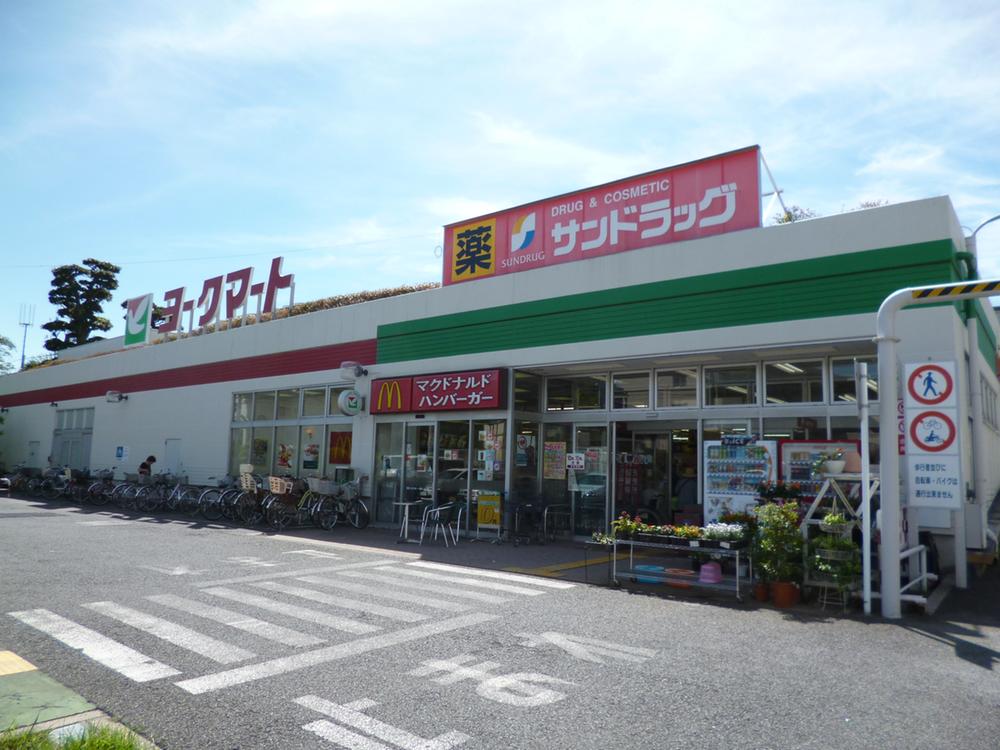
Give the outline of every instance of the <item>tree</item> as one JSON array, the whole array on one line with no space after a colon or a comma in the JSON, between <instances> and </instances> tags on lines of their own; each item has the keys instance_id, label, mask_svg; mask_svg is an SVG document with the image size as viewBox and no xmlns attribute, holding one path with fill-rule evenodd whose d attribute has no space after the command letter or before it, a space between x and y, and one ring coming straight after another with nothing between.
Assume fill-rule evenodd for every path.
<instances>
[{"instance_id":1,"label":"tree","mask_svg":"<svg viewBox=\"0 0 1000 750\"><path fill-rule=\"evenodd\" d=\"M95 331L108 331L113 326L108 319L101 316L103 303L112 299L112 291L118 288L117 274L121 271L120 267L109 262L88 258L83 261L83 265L71 264L53 268L52 289L49 294L49 301L58 306L57 320L45 324L41 327L54 335L43 344L47 350L54 352L104 338L90 335Z\"/></svg>"},{"instance_id":2,"label":"tree","mask_svg":"<svg viewBox=\"0 0 1000 750\"><path fill-rule=\"evenodd\" d=\"M796 205L788 206L786 211L774 215L773 220L775 224L793 223L797 221L814 218L816 218L820 215L814 210L800 207Z\"/></svg>"},{"instance_id":3,"label":"tree","mask_svg":"<svg viewBox=\"0 0 1000 750\"><path fill-rule=\"evenodd\" d=\"M0 334L0 374L6 374L10 372L15 368L9 357L14 350L15 346L11 340Z\"/></svg>"}]
</instances>

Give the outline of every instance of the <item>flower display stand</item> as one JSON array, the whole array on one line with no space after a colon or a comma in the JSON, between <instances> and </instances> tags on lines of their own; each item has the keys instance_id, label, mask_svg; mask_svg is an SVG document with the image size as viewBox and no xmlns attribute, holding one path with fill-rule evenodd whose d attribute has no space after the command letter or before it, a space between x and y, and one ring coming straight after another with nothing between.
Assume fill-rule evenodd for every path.
<instances>
[{"instance_id":1,"label":"flower display stand","mask_svg":"<svg viewBox=\"0 0 1000 750\"><path fill-rule=\"evenodd\" d=\"M703 546L697 542L693 544L689 541L657 542L628 539L615 539L612 551L612 583L619 584L621 578L641 579L645 582L657 582L684 588L700 588L732 592L741 603L744 595L752 584L752 555L746 545L727 542L725 546ZM723 576L721 581L714 582L697 575L683 576L666 569L659 571L650 566L636 567L635 560L637 550L663 552L664 556L671 555L685 556L695 553L731 558L735 561L735 574ZM741 560L746 562L747 576L741 575ZM629 553L624 555L625 547Z\"/></svg>"}]
</instances>

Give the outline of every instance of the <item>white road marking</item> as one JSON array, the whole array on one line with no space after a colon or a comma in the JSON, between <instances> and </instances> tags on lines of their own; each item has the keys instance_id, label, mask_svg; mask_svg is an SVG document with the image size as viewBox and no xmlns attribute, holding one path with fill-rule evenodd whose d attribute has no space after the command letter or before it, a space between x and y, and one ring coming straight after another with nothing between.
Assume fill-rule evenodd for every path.
<instances>
[{"instance_id":1,"label":"white road marking","mask_svg":"<svg viewBox=\"0 0 1000 750\"><path fill-rule=\"evenodd\" d=\"M87 608L180 647L222 664L232 663L252 658L257 655L249 651L197 632L186 627L110 601L100 601L81 605Z\"/></svg>"},{"instance_id":2,"label":"white road marking","mask_svg":"<svg viewBox=\"0 0 1000 750\"><path fill-rule=\"evenodd\" d=\"M295 550L283 552L282 554L293 554L316 558L331 559L343 559L343 556L324 550L305 549L301 550Z\"/></svg>"},{"instance_id":3,"label":"white road marking","mask_svg":"<svg viewBox=\"0 0 1000 750\"><path fill-rule=\"evenodd\" d=\"M311 568L238 577L209 581L194 582L193 585L200 587L217 586L223 586L289 577L296 577L306 575L312 575L379 566L388 564L395 561L382 559L372 561L317 568Z\"/></svg>"},{"instance_id":4,"label":"white road marking","mask_svg":"<svg viewBox=\"0 0 1000 750\"><path fill-rule=\"evenodd\" d=\"M377 568L375 570L386 571L431 580L450 583L456 583L471 587L486 588L492 590L531 596L545 595L545 592L514 585L469 579L468 577L454 576L397 567L386 566Z\"/></svg>"},{"instance_id":5,"label":"white road marking","mask_svg":"<svg viewBox=\"0 0 1000 750\"><path fill-rule=\"evenodd\" d=\"M220 587L204 590L209 594L287 616L321 625L344 632L356 634L366 634L375 632L382 629L377 626L351 619L335 616L328 613L273 600L265 597L248 594Z\"/></svg>"},{"instance_id":6,"label":"white road marking","mask_svg":"<svg viewBox=\"0 0 1000 750\"><path fill-rule=\"evenodd\" d=\"M414 590L423 591L468 599L485 603L500 604L510 602L509 598L501 597L475 591L466 591L460 590L453 586L438 585L413 581L404 581L390 576L373 573L367 573L347 571L340 574L342 576L361 579L368 582Z\"/></svg>"},{"instance_id":7,"label":"white road marking","mask_svg":"<svg viewBox=\"0 0 1000 750\"><path fill-rule=\"evenodd\" d=\"M317 720L305 725L301 728L317 735L321 738L348 750L393 750L393 748L326 720Z\"/></svg>"},{"instance_id":8,"label":"white road marking","mask_svg":"<svg viewBox=\"0 0 1000 750\"><path fill-rule=\"evenodd\" d=\"M538 634L522 633L518 635L526 639L522 645L532 648L548 644L558 647L576 658L593 663L605 664L603 657L609 657L629 662L640 663L648 660L657 654L656 650L636 647L550 631Z\"/></svg>"},{"instance_id":9,"label":"white road marking","mask_svg":"<svg viewBox=\"0 0 1000 750\"><path fill-rule=\"evenodd\" d=\"M141 565L140 568L151 570L173 576L188 575L197 575L208 571L204 569L198 570L192 570L186 566L179 566L172 568L162 568L155 566Z\"/></svg>"},{"instance_id":10,"label":"white road marking","mask_svg":"<svg viewBox=\"0 0 1000 750\"><path fill-rule=\"evenodd\" d=\"M314 646L323 642L322 640L298 631L251 617L246 616L241 613L173 595L166 594L145 597L150 601L204 618L212 620L265 639L291 646Z\"/></svg>"},{"instance_id":11,"label":"white road marking","mask_svg":"<svg viewBox=\"0 0 1000 750\"><path fill-rule=\"evenodd\" d=\"M225 558L223 562L235 564L250 567L262 567L267 568L272 567L276 567L287 564L283 562L268 561L252 556L240 556Z\"/></svg>"},{"instance_id":12,"label":"white road marking","mask_svg":"<svg viewBox=\"0 0 1000 750\"><path fill-rule=\"evenodd\" d=\"M76 522L80 525L99 527L120 526L131 525L131 521L115 519L107 519L105 520L99 520Z\"/></svg>"},{"instance_id":13,"label":"white road marking","mask_svg":"<svg viewBox=\"0 0 1000 750\"><path fill-rule=\"evenodd\" d=\"M429 740L393 726L362 713L366 709L377 706L376 702L370 700L356 701L350 704L340 705L313 695L308 695L295 699L296 703L325 715L348 726L407 750L446 750L471 739L468 735L452 731Z\"/></svg>"},{"instance_id":14,"label":"white road marking","mask_svg":"<svg viewBox=\"0 0 1000 750\"><path fill-rule=\"evenodd\" d=\"M557 581L524 575L497 571L476 569L446 564L422 561L406 563L411 566L451 573L456 573L527 584L548 588L561 589L574 588L576 584L561 581Z\"/></svg>"},{"instance_id":15,"label":"white road marking","mask_svg":"<svg viewBox=\"0 0 1000 750\"><path fill-rule=\"evenodd\" d=\"M317 576L305 576L295 579L307 583L329 587L351 592L365 594L370 596L421 605L434 609L457 612L467 611L472 607L466 604L447 601L419 594L412 594L403 592L387 591L370 584L354 583L333 579L321 578Z\"/></svg>"},{"instance_id":16,"label":"white road marking","mask_svg":"<svg viewBox=\"0 0 1000 750\"><path fill-rule=\"evenodd\" d=\"M280 583L268 581L251 584L257 587L352 611L367 612L382 617L403 622L418 622L428 619L428 615L407 610L370 603L295 586L290 586Z\"/></svg>"},{"instance_id":17,"label":"white road marking","mask_svg":"<svg viewBox=\"0 0 1000 750\"><path fill-rule=\"evenodd\" d=\"M431 680L442 685L451 685L464 680L478 682L476 692L483 697L496 702L521 707L534 707L551 704L566 699L566 694L539 685L573 685L573 683L544 674L524 672L501 675L489 674L500 666L498 662L486 661L466 666L476 658L469 654L463 654L447 660L429 660L422 662L422 666L408 673L414 676L428 676L439 674Z\"/></svg>"},{"instance_id":18,"label":"white road marking","mask_svg":"<svg viewBox=\"0 0 1000 750\"><path fill-rule=\"evenodd\" d=\"M136 682L144 682L179 675L180 672L114 640L44 609L8 613L22 622L52 637L97 662Z\"/></svg>"},{"instance_id":19,"label":"white road marking","mask_svg":"<svg viewBox=\"0 0 1000 750\"><path fill-rule=\"evenodd\" d=\"M296 654L175 683L190 694L200 694L335 661L474 626L497 619L499 616L480 613L471 613L453 618L427 623L404 629L358 639L312 651Z\"/></svg>"}]
</instances>

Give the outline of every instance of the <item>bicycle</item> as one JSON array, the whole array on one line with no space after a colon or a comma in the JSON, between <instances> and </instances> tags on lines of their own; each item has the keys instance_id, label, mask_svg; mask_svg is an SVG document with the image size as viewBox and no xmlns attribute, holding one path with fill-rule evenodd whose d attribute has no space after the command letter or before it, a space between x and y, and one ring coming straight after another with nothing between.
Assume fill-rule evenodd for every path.
<instances>
[{"instance_id":1,"label":"bicycle","mask_svg":"<svg viewBox=\"0 0 1000 750\"><path fill-rule=\"evenodd\" d=\"M84 472L66 467L62 472L51 475L42 481L40 489L41 495L46 499L50 501L65 497L80 503L85 493L83 482L85 476Z\"/></svg>"},{"instance_id":2,"label":"bicycle","mask_svg":"<svg viewBox=\"0 0 1000 750\"><path fill-rule=\"evenodd\" d=\"M309 488L302 492L302 481L273 476L268 478L271 492L264 498L262 505L265 517L269 525L279 530L292 524L301 525L311 517L312 506L315 501L315 496Z\"/></svg>"},{"instance_id":3,"label":"bicycle","mask_svg":"<svg viewBox=\"0 0 1000 750\"><path fill-rule=\"evenodd\" d=\"M312 515L314 524L325 530L332 530L338 522L345 521L355 528L360 529L367 527L370 522L370 511L360 496L360 486L366 477L359 477L358 479L338 485L326 480L317 480L317 487L328 491L322 493L318 502L314 504Z\"/></svg>"},{"instance_id":4,"label":"bicycle","mask_svg":"<svg viewBox=\"0 0 1000 750\"><path fill-rule=\"evenodd\" d=\"M210 487L204 490L200 495L197 502L197 509L207 521L216 521L226 515L227 504L229 495L235 496L240 490L234 486L234 479L227 474L223 479L218 480L216 487ZM210 481L216 477L209 477Z\"/></svg>"},{"instance_id":5,"label":"bicycle","mask_svg":"<svg viewBox=\"0 0 1000 750\"><path fill-rule=\"evenodd\" d=\"M96 473L96 481L91 482L87 487L85 493L87 501L94 505L103 505L111 500L111 493L115 486L114 477L114 472L110 470L101 470Z\"/></svg>"},{"instance_id":6,"label":"bicycle","mask_svg":"<svg viewBox=\"0 0 1000 750\"><path fill-rule=\"evenodd\" d=\"M171 511L180 511L190 513L197 510L200 493L186 483L186 477L161 474L156 477L152 484L141 487L136 494L136 502L140 511L145 512L153 512L162 508ZM175 482L173 488L167 494L167 486Z\"/></svg>"}]
</instances>

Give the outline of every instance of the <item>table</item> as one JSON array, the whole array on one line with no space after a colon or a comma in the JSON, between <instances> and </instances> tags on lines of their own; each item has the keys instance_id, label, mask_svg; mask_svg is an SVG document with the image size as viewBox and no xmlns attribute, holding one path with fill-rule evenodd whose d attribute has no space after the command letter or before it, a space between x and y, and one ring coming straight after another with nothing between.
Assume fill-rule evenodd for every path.
<instances>
[{"instance_id":1,"label":"table","mask_svg":"<svg viewBox=\"0 0 1000 750\"><path fill-rule=\"evenodd\" d=\"M425 501L406 501L404 502L394 502L393 505L403 507L403 516L399 536L397 543L419 543L419 540L409 538L409 531L410 511L411 507L425 504Z\"/></svg>"}]
</instances>

